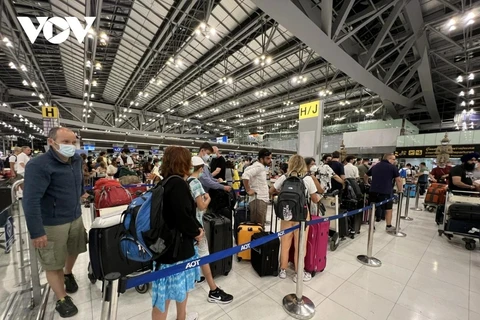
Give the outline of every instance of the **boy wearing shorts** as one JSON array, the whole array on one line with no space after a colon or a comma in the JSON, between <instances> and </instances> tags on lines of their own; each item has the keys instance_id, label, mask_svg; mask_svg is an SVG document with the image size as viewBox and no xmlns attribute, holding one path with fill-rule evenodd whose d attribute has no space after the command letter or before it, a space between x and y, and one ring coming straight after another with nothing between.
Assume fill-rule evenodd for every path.
<instances>
[{"instance_id":1,"label":"boy wearing shorts","mask_svg":"<svg viewBox=\"0 0 480 320\"><path fill-rule=\"evenodd\" d=\"M196 205L196 215L199 222L203 227L203 215L207 208L211 200L208 193L205 192L199 179L203 172L205 163L199 156L193 156L192 159L193 170L190 177L187 180ZM207 300L208 302L215 303L227 304L233 301L233 295L228 294L218 287L214 281L209 264L206 264L200 267L204 276L203 276L200 282L207 280L210 289ZM209 250L207 237L203 237L201 241L197 243L198 253L201 258L209 255Z\"/></svg>"}]
</instances>

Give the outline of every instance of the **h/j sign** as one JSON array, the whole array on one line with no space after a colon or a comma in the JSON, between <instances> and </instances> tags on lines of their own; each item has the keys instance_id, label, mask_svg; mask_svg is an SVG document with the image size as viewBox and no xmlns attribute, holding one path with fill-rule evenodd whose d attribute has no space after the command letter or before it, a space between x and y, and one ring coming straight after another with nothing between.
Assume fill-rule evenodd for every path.
<instances>
[{"instance_id":1,"label":"h/j sign","mask_svg":"<svg viewBox=\"0 0 480 320\"><path fill-rule=\"evenodd\" d=\"M36 17L39 24L38 28L35 27L32 21L29 17L17 17L28 38L33 45L36 40L43 29L43 34L46 40L53 44L58 44L62 43L68 39L71 30L79 43L81 44L84 40L96 17L85 17L85 26L84 28L77 17L67 17L63 18L59 17ZM61 31L54 36L53 31L54 26Z\"/></svg>"}]
</instances>

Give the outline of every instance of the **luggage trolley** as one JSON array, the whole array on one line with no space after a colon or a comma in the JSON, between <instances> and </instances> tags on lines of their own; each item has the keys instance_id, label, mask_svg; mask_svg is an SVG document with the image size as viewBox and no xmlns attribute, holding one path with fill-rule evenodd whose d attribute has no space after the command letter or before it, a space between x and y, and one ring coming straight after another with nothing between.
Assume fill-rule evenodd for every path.
<instances>
[{"instance_id":1,"label":"luggage trolley","mask_svg":"<svg viewBox=\"0 0 480 320\"><path fill-rule=\"evenodd\" d=\"M441 237L444 233L449 240L455 235L463 236L462 240L465 242L465 248L468 250L474 250L476 247L476 240L480 238L480 196L479 198L480 192L458 191L452 191L455 193L447 192L445 207L445 212L443 222L439 227L438 233Z\"/></svg>"}]
</instances>

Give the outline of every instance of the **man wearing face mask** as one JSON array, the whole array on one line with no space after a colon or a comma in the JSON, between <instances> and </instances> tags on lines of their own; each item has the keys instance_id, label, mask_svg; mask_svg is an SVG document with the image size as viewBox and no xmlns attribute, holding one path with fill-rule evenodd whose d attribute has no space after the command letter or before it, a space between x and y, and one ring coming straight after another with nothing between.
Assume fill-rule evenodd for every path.
<instances>
[{"instance_id":1,"label":"man wearing face mask","mask_svg":"<svg viewBox=\"0 0 480 320\"><path fill-rule=\"evenodd\" d=\"M443 162L440 162L437 167L434 168L430 173L433 177L434 178L432 181L437 183L448 184L448 178L450 171L452 167L448 166Z\"/></svg>"},{"instance_id":2,"label":"man wearing face mask","mask_svg":"<svg viewBox=\"0 0 480 320\"><path fill-rule=\"evenodd\" d=\"M477 163L477 161L480 156L478 153L471 153L465 155L461 157L462 164L456 166L451 169L449 176L449 189L452 191L480 191L480 186L474 184L473 177L473 172Z\"/></svg>"},{"instance_id":3,"label":"man wearing face mask","mask_svg":"<svg viewBox=\"0 0 480 320\"><path fill-rule=\"evenodd\" d=\"M229 192L230 192L232 187L221 184L213 177L212 173L207 165L205 164L203 174L199 179L205 191L207 192L211 189L219 190L223 190ZM211 155L214 151L212 146L207 142L206 142L201 145L199 150L198 155L206 164L207 163Z\"/></svg>"},{"instance_id":4,"label":"man wearing face mask","mask_svg":"<svg viewBox=\"0 0 480 320\"><path fill-rule=\"evenodd\" d=\"M79 289L72 272L78 254L86 252L86 241L87 237L81 215L81 202L88 196L85 192L81 157L75 153L77 139L74 132L66 128L56 127L49 132L48 139L49 149L46 153L31 160L27 164L25 172L24 193L23 199L25 216L32 243L36 250L36 255L46 273L46 279L57 297L56 308L61 317L70 317L78 313L78 310L69 294L73 294Z\"/></svg>"}]
</instances>

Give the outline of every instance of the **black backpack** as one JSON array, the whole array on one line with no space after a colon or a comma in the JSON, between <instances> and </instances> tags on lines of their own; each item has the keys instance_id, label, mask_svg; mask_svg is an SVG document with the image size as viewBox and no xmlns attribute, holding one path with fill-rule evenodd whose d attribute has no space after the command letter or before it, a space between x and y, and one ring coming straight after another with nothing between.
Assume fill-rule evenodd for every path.
<instances>
[{"instance_id":1,"label":"black backpack","mask_svg":"<svg viewBox=\"0 0 480 320\"><path fill-rule=\"evenodd\" d=\"M355 194L355 200L359 200L363 199L363 193L361 188L359 184L356 179L352 178L347 178L346 181L348 187L351 188L352 196Z\"/></svg>"},{"instance_id":2,"label":"black backpack","mask_svg":"<svg viewBox=\"0 0 480 320\"><path fill-rule=\"evenodd\" d=\"M275 211L278 218L287 221L305 221L308 214L308 203L303 179L297 176L288 176L284 182L278 196Z\"/></svg>"},{"instance_id":3,"label":"black backpack","mask_svg":"<svg viewBox=\"0 0 480 320\"><path fill-rule=\"evenodd\" d=\"M9 160L10 156L7 156L5 160L4 161L4 168L9 169L10 169L10 162ZM17 161L17 156L15 155L11 155L15 157L15 164Z\"/></svg>"}]
</instances>

